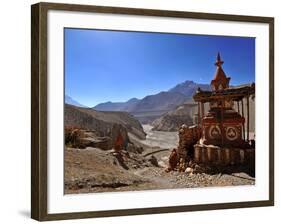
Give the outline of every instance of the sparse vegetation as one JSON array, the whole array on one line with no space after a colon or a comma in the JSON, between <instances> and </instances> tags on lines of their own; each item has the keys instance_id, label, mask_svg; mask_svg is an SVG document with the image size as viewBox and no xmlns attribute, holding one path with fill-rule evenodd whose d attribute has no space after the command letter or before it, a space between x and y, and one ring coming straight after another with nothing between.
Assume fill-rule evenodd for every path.
<instances>
[{"instance_id":1,"label":"sparse vegetation","mask_svg":"<svg viewBox=\"0 0 281 224\"><path fill-rule=\"evenodd\" d=\"M82 139L84 136L84 131L77 127L71 126L67 126L66 125L64 134L65 136L65 145L69 147L78 148L85 148L84 144L83 143Z\"/></svg>"}]
</instances>

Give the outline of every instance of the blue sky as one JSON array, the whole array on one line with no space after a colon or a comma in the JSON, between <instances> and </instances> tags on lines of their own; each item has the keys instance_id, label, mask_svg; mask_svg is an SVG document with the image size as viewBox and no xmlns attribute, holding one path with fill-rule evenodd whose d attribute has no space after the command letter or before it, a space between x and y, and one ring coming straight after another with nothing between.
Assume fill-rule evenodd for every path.
<instances>
[{"instance_id":1,"label":"blue sky","mask_svg":"<svg viewBox=\"0 0 281 224\"><path fill-rule=\"evenodd\" d=\"M94 106L99 103L108 101L117 102L123 102L133 97L142 98L146 96L170 89L176 85L187 80L192 80L199 83L209 83L214 76L215 68L214 64L218 50L224 62L223 68L226 74L231 77L230 85L236 85L255 81L255 38L177 34L170 34L135 32L110 31L79 29L73 29L65 28L65 93L86 106Z\"/></svg>"}]
</instances>

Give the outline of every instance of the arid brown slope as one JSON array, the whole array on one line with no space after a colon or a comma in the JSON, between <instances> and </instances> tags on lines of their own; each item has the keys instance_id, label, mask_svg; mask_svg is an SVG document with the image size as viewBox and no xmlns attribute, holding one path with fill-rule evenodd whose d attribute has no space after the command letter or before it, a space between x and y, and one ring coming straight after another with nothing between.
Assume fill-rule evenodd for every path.
<instances>
[{"instance_id":1,"label":"arid brown slope","mask_svg":"<svg viewBox=\"0 0 281 224\"><path fill-rule=\"evenodd\" d=\"M197 110L197 105L193 103L186 103L167 113L152 122L153 130L160 131L177 131L178 129L182 124L191 125L193 124L193 117Z\"/></svg>"},{"instance_id":2,"label":"arid brown slope","mask_svg":"<svg viewBox=\"0 0 281 224\"><path fill-rule=\"evenodd\" d=\"M79 127L83 129L86 129L97 132L101 136L105 136L109 135L111 131L115 129L118 131L119 128L121 132L129 132L141 139L145 139L145 133L142 128L141 124L133 116L126 112L104 112L93 110L95 109L76 107L71 105L65 104L65 113L64 111L65 119L65 126L74 126Z\"/></svg>"}]
</instances>

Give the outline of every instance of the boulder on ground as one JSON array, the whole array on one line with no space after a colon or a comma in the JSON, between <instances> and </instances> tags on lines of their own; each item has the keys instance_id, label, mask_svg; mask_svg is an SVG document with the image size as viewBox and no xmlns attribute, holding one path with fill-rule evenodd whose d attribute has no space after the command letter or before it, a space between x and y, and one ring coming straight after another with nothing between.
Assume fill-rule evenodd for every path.
<instances>
[{"instance_id":1,"label":"boulder on ground","mask_svg":"<svg viewBox=\"0 0 281 224\"><path fill-rule=\"evenodd\" d=\"M185 170L186 173L192 173L193 171L194 170L190 167L187 167Z\"/></svg>"},{"instance_id":2,"label":"boulder on ground","mask_svg":"<svg viewBox=\"0 0 281 224\"><path fill-rule=\"evenodd\" d=\"M159 166L158 162L156 157L152 155L148 160L151 164L157 167Z\"/></svg>"}]
</instances>

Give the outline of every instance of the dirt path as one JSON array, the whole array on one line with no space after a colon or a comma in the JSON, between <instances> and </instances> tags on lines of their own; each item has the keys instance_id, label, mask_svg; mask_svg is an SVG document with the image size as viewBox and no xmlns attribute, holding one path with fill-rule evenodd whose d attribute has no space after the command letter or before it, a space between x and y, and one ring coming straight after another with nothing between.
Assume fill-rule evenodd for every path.
<instances>
[{"instance_id":1,"label":"dirt path","mask_svg":"<svg viewBox=\"0 0 281 224\"><path fill-rule=\"evenodd\" d=\"M154 154L162 152L169 151L169 149L158 149L160 150L156 150L145 154L142 156L146 157L150 155L154 155Z\"/></svg>"},{"instance_id":2,"label":"dirt path","mask_svg":"<svg viewBox=\"0 0 281 224\"><path fill-rule=\"evenodd\" d=\"M164 178L164 176L159 175L161 172L160 168L146 168L135 171L134 170L134 174L141 177L144 177L149 180L148 183L145 184L147 189L150 186L153 190L153 188L156 189L174 188L174 185L170 178Z\"/></svg>"}]
</instances>

